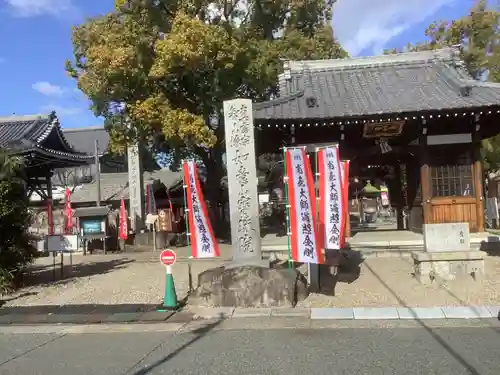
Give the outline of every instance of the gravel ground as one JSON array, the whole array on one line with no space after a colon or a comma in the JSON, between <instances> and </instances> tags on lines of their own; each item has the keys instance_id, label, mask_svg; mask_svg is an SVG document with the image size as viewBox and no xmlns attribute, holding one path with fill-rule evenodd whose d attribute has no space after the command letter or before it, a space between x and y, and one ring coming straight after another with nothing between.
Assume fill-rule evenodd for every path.
<instances>
[{"instance_id":1,"label":"gravel ground","mask_svg":"<svg viewBox=\"0 0 500 375\"><path fill-rule=\"evenodd\" d=\"M161 302L164 294L165 276L165 267L160 264L157 256L153 256L149 253L136 254L98 255L85 256L77 255L73 256L73 266L66 265L64 271L65 277L61 280L59 266L56 267L56 273L57 281L53 281L53 275L52 258L42 258L37 261L32 274L26 278L26 282L34 285L22 289L13 295L5 297L7 306L48 305L85 304L155 304ZM179 300L184 298L189 289L188 267L187 263L178 263L172 268ZM192 274L196 283L196 274L214 266L214 262L201 261L192 266Z\"/></svg>"},{"instance_id":2,"label":"gravel ground","mask_svg":"<svg viewBox=\"0 0 500 375\"><path fill-rule=\"evenodd\" d=\"M94 255L84 257L76 254L73 259L73 267L65 266L65 279L59 279L59 267L57 276L59 280L53 283L52 258L42 258L37 261L30 276L26 277L26 282L33 284L4 299L6 306L85 304L106 304L159 303L163 298L165 269L151 253L136 254ZM475 281L469 277L462 279L425 286L418 283L411 275L412 269L411 259L389 258L370 258L361 264L359 278L351 282L325 282L323 294L312 294L304 301L298 304L304 307L345 307L408 306L415 307L477 305L500 305L500 258L491 257L486 259L486 274L483 280ZM188 263L179 262L173 268L178 297L182 299L188 291ZM207 269L217 266L217 261L193 261L192 270L194 286L196 286L197 275Z\"/></svg>"},{"instance_id":3,"label":"gravel ground","mask_svg":"<svg viewBox=\"0 0 500 375\"><path fill-rule=\"evenodd\" d=\"M408 258L370 258L361 264L361 270L359 278L351 283L336 283L333 297L322 294L312 294L304 301L299 304L304 307L375 307L379 306L390 307L406 307L458 306L475 305L500 305L500 257L490 257L485 260L486 274L482 281L475 281L470 277L450 281L436 282L431 285L421 285L412 275L412 260Z\"/></svg>"}]
</instances>

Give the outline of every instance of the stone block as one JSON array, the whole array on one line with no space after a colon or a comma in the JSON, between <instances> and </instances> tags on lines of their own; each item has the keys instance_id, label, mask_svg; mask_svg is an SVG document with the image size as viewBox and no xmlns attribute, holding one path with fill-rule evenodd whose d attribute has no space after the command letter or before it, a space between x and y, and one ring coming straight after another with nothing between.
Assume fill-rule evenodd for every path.
<instances>
[{"instance_id":1,"label":"stone block","mask_svg":"<svg viewBox=\"0 0 500 375\"><path fill-rule=\"evenodd\" d=\"M173 312L165 312L155 311L151 311L145 313L140 316L138 320L142 322L159 322L167 320L171 316L175 313Z\"/></svg>"},{"instance_id":2,"label":"stone block","mask_svg":"<svg viewBox=\"0 0 500 375\"><path fill-rule=\"evenodd\" d=\"M447 252L470 251L470 240L469 227L468 223L443 223L441 224L424 224L423 228L424 238L424 246L427 252Z\"/></svg>"},{"instance_id":3,"label":"stone block","mask_svg":"<svg viewBox=\"0 0 500 375\"><path fill-rule=\"evenodd\" d=\"M484 260L486 253L482 251L468 251L466 252L458 251L456 252L436 252L432 253L428 252L412 252L412 258L420 262L437 261L446 261L477 260Z\"/></svg>"},{"instance_id":4,"label":"stone block","mask_svg":"<svg viewBox=\"0 0 500 375\"><path fill-rule=\"evenodd\" d=\"M228 318L232 316L234 312L234 308L230 307L195 307L191 309L194 315L194 318L211 319L224 319Z\"/></svg>"},{"instance_id":5,"label":"stone block","mask_svg":"<svg viewBox=\"0 0 500 375\"><path fill-rule=\"evenodd\" d=\"M492 316L491 312L487 308L483 306L468 306L466 307L443 307L442 309L444 314L446 318L451 319L470 319L487 318L491 318Z\"/></svg>"},{"instance_id":6,"label":"stone block","mask_svg":"<svg viewBox=\"0 0 500 375\"><path fill-rule=\"evenodd\" d=\"M168 319L167 323L187 323L191 322L194 318L194 313L189 311L178 311Z\"/></svg>"},{"instance_id":7,"label":"stone block","mask_svg":"<svg viewBox=\"0 0 500 375\"><path fill-rule=\"evenodd\" d=\"M271 316L271 309L269 308L236 308L233 314L233 318L241 318L260 317L267 317Z\"/></svg>"},{"instance_id":8,"label":"stone block","mask_svg":"<svg viewBox=\"0 0 500 375\"><path fill-rule=\"evenodd\" d=\"M53 316L57 323L66 324L93 324L100 323L108 317L104 314L58 314Z\"/></svg>"},{"instance_id":9,"label":"stone block","mask_svg":"<svg viewBox=\"0 0 500 375\"><path fill-rule=\"evenodd\" d=\"M291 307L308 296L307 280L298 270L283 268L270 268L251 266L230 268L220 267L207 270L199 275L198 279L199 283L198 287L190 296L188 301L189 305L202 306L263 307Z\"/></svg>"},{"instance_id":10,"label":"stone block","mask_svg":"<svg viewBox=\"0 0 500 375\"><path fill-rule=\"evenodd\" d=\"M350 319L354 319L354 313L352 308L311 308L311 319L316 320L329 319L340 320L345 319L349 320Z\"/></svg>"},{"instance_id":11,"label":"stone block","mask_svg":"<svg viewBox=\"0 0 500 375\"><path fill-rule=\"evenodd\" d=\"M490 312L493 318L498 318L500 321L500 305L496 305L498 306L487 306L488 311Z\"/></svg>"},{"instance_id":12,"label":"stone block","mask_svg":"<svg viewBox=\"0 0 500 375\"><path fill-rule=\"evenodd\" d=\"M465 275L471 276L476 280L480 280L484 274L484 257L487 255L481 251L469 251L465 252L459 251L457 252L447 252L425 253L413 252L412 256L414 263L414 274L417 280L424 284L428 284L437 278L448 281L454 280Z\"/></svg>"},{"instance_id":13,"label":"stone block","mask_svg":"<svg viewBox=\"0 0 500 375\"><path fill-rule=\"evenodd\" d=\"M309 318L310 316L310 309L308 308L274 308L272 309L271 310L271 316L274 317L300 317Z\"/></svg>"},{"instance_id":14,"label":"stone block","mask_svg":"<svg viewBox=\"0 0 500 375\"><path fill-rule=\"evenodd\" d=\"M111 314L104 318L101 322L104 323L128 323L138 321L142 313L138 312L126 312L122 313L117 313Z\"/></svg>"},{"instance_id":15,"label":"stone block","mask_svg":"<svg viewBox=\"0 0 500 375\"><path fill-rule=\"evenodd\" d=\"M359 320L379 320L399 319L399 315L396 307L392 308L353 308L354 315L354 319Z\"/></svg>"},{"instance_id":16,"label":"stone block","mask_svg":"<svg viewBox=\"0 0 500 375\"><path fill-rule=\"evenodd\" d=\"M398 308L399 319L404 319L421 320L430 319L444 319L445 316L441 308L437 307L423 308L408 308Z\"/></svg>"}]
</instances>

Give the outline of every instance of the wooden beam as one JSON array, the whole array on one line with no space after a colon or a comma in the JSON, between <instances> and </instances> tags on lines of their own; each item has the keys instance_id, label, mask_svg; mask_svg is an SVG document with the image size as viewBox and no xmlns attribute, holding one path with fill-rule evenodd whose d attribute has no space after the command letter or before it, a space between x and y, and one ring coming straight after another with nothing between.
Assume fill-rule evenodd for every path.
<instances>
[{"instance_id":1,"label":"wooden beam","mask_svg":"<svg viewBox=\"0 0 500 375\"><path fill-rule=\"evenodd\" d=\"M476 123L476 128L473 133L473 175L474 193L476 201L477 229L480 233L485 231L485 217L483 191L483 171L480 152L481 144L480 125Z\"/></svg>"},{"instance_id":2,"label":"wooden beam","mask_svg":"<svg viewBox=\"0 0 500 375\"><path fill-rule=\"evenodd\" d=\"M432 217L432 207L430 203L432 197L430 179L430 171L428 154L427 139L427 130L425 121L423 121L419 137L420 159L420 179L424 220L423 223L427 224L431 223Z\"/></svg>"}]
</instances>

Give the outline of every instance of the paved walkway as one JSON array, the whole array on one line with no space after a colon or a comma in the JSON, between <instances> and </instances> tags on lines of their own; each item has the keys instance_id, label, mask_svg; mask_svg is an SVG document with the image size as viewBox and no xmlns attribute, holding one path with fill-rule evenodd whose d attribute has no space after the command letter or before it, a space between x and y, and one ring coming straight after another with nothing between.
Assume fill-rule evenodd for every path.
<instances>
[{"instance_id":1,"label":"paved walkway","mask_svg":"<svg viewBox=\"0 0 500 375\"><path fill-rule=\"evenodd\" d=\"M63 306L8 307L0 309L0 326L18 325L55 324L74 324L78 325L124 323L157 323L162 322L178 324L199 320L228 319L244 320L250 318L258 320L271 318L282 319L295 318L305 320L374 320L378 321L393 320L413 320L420 321L424 320L465 319L500 319L500 306L448 307L416 308L399 307L387 308L232 308L200 308L192 307L183 311L171 312L159 311L162 306L142 305L71 305Z\"/></svg>"}]
</instances>

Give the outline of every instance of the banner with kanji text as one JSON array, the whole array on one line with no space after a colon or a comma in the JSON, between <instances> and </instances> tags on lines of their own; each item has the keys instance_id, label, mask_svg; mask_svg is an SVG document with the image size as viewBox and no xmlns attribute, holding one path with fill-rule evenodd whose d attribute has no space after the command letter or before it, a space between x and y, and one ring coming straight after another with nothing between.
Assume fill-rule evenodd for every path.
<instances>
[{"instance_id":1,"label":"banner with kanji text","mask_svg":"<svg viewBox=\"0 0 500 375\"><path fill-rule=\"evenodd\" d=\"M220 251L213 232L205 202L201 188L198 174L197 167L194 161L185 161L183 165L184 179L184 184L186 187L186 196L188 215L188 225L190 234L191 256L195 258L207 258L220 256Z\"/></svg>"},{"instance_id":2,"label":"banner with kanji text","mask_svg":"<svg viewBox=\"0 0 500 375\"><path fill-rule=\"evenodd\" d=\"M305 150L301 148L292 148L285 151L286 161L286 171L288 179L288 193L291 240L291 257L294 262L324 264L324 256L317 237L316 222L316 200L314 184L310 162L306 155Z\"/></svg>"},{"instance_id":3,"label":"banner with kanji text","mask_svg":"<svg viewBox=\"0 0 500 375\"><path fill-rule=\"evenodd\" d=\"M326 249L341 249L343 245L343 240L345 225L345 219L347 208L347 202L344 198L343 187L346 183L343 180L338 146L335 145L322 148L317 151L319 179L319 235L322 247Z\"/></svg>"}]
</instances>

